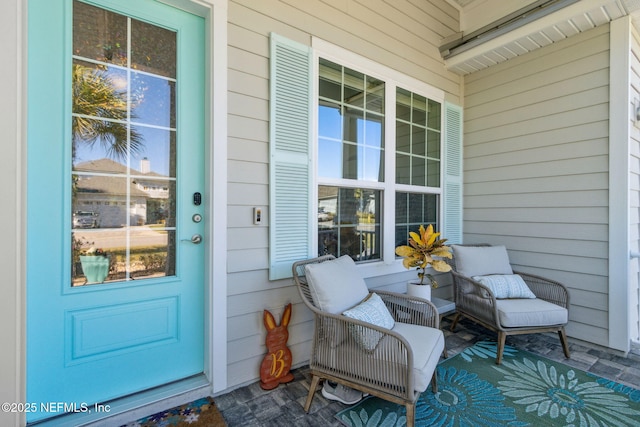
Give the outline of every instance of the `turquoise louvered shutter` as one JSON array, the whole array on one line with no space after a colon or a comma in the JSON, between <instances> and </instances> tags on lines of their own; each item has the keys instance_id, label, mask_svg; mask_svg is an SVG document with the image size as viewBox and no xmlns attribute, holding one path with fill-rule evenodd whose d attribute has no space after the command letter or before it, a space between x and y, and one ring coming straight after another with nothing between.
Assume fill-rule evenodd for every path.
<instances>
[{"instance_id":1,"label":"turquoise louvered shutter","mask_svg":"<svg viewBox=\"0 0 640 427\"><path fill-rule=\"evenodd\" d=\"M270 262L269 279L273 280L291 277L291 266L294 261L310 257L312 232L311 211L311 136L312 100L312 53L310 48L272 33L271 37L270 88Z\"/></svg>"},{"instance_id":2,"label":"turquoise louvered shutter","mask_svg":"<svg viewBox=\"0 0 640 427\"><path fill-rule=\"evenodd\" d=\"M444 169L444 213L443 236L447 238L449 244L459 244L463 243L463 131L463 112L461 107L445 102L444 127L445 158Z\"/></svg>"}]
</instances>

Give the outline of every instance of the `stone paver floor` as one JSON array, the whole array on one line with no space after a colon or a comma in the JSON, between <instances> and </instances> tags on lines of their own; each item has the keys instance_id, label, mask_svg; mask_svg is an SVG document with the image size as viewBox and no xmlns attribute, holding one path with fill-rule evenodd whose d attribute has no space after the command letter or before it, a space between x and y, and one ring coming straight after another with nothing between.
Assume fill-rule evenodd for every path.
<instances>
[{"instance_id":1,"label":"stone paver floor","mask_svg":"<svg viewBox=\"0 0 640 427\"><path fill-rule=\"evenodd\" d=\"M229 427L309 426L313 427L344 426L333 416L347 406L337 402L325 399L320 392L316 393L308 415L303 409L310 384L308 366L294 370L295 380L270 391L263 391L257 382L214 398L215 402L225 419ZM532 334L507 337L507 344L575 367L635 388L640 389L640 356L633 354L623 357L605 349L569 339L571 359L565 359L557 334ZM442 323L449 357L453 356L478 341L487 340L495 340L495 334L467 320L459 322L455 333L449 331L450 319L445 318Z\"/></svg>"}]
</instances>

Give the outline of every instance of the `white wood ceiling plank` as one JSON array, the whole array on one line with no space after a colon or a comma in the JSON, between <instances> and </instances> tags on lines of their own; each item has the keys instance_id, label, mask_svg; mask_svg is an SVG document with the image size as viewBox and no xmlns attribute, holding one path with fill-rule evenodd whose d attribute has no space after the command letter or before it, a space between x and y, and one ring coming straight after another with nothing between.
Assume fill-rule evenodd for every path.
<instances>
[{"instance_id":1,"label":"white wood ceiling plank","mask_svg":"<svg viewBox=\"0 0 640 427\"><path fill-rule=\"evenodd\" d=\"M516 42L518 41L514 41L509 43L505 46L505 47L515 54L514 55L516 56L522 55L524 54L529 52L521 46L521 45Z\"/></svg>"},{"instance_id":2,"label":"white wood ceiling plank","mask_svg":"<svg viewBox=\"0 0 640 427\"><path fill-rule=\"evenodd\" d=\"M580 33L580 29L574 25L574 24L571 19L567 21L558 23L556 26L557 29L564 34L565 37L570 37Z\"/></svg>"},{"instance_id":3,"label":"white wood ceiling plank","mask_svg":"<svg viewBox=\"0 0 640 427\"><path fill-rule=\"evenodd\" d=\"M517 40L517 43L523 47L527 52L532 51L537 49L541 46L530 37L528 35L527 37L521 38Z\"/></svg>"}]
</instances>

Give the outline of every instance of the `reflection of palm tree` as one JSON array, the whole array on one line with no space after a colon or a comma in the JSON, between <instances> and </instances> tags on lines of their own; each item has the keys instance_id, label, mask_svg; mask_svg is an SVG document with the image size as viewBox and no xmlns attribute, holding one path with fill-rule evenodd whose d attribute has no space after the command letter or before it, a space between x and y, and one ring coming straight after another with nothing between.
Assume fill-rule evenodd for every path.
<instances>
[{"instance_id":1,"label":"reflection of palm tree","mask_svg":"<svg viewBox=\"0 0 640 427\"><path fill-rule=\"evenodd\" d=\"M72 135L74 143L74 158L75 156L75 141L83 141L91 146L99 141L108 156L117 160L126 160L128 153L141 151L144 145L144 140L141 134L132 129L128 129L127 120L136 117L132 114L128 116L127 101L126 93L117 90L113 82L105 72L76 64L73 64L72 85L73 89L72 104L73 119L72 124Z\"/></svg>"}]
</instances>

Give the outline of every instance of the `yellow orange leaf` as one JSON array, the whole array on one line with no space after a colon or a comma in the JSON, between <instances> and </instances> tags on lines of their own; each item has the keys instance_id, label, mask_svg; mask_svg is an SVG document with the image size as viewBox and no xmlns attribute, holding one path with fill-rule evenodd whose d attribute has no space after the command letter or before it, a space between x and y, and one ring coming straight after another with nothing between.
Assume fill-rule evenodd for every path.
<instances>
[{"instance_id":1,"label":"yellow orange leaf","mask_svg":"<svg viewBox=\"0 0 640 427\"><path fill-rule=\"evenodd\" d=\"M403 259L403 266L407 269L411 268L411 258L407 257Z\"/></svg>"},{"instance_id":2,"label":"yellow orange leaf","mask_svg":"<svg viewBox=\"0 0 640 427\"><path fill-rule=\"evenodd\" d=\"M452 258L452 255L447 246L443 246L438 248L437 248L432 252L432 256L442 257L447 258Z\"/></svg>"},{"instance_id":3,"label":"yellow orange leaf","mask_svg":"<svg viewBox=\"0 0 640 427\"><path fill-rule=\"evenodd\" d=\"M433 246L439 234L440 233L433 233L435 234L431 235L427 243L428 246Z\"/></svg>"},{"instance_id":4,"label":"yellow orange leaf","mask_svg":"<svg viewBox=\"0 0 640 427\"><path fill-rule=\"evenodd\" d=\"M414 232L409 232L411 239L413 239L416 243L420 244L424 243L423 242L421 238L418 234Z\"/></svg>"},{"instance_id":5,"label":"yellow orange leaf","mask_svg":"<svg viewBox=\"0 0 640 427\"><path fill-rule=\"evenodd\" d=\"M451 266L444 261L442 260L434 260L431 265L432 265L433 269L440 272L447 272L451 270Z\"/></svg>"},{"instance_id":6,"label":"yellow orange leaf","mask_svg":"<svg viewBox=\"0 0 640 427\"><path fill-rule=\"evenodd\" d=\"M415 249L411 247L407 246L399 246L398 248L397 246L395 253L399 256L405 257L409 257L413 255L415 253Z\"/></svg>"},{"instance_id":7,"label":"yellow orange leaf","mask_svg":"<svg viewBox=\"0 0 640 427\"><path fill-rule=\"evenodd\" d=\"M421 262L422 261L418 258L412 257L407 257L403 259L403 266L408 269L419 266Z\"/></svg>"}]
</instances>

